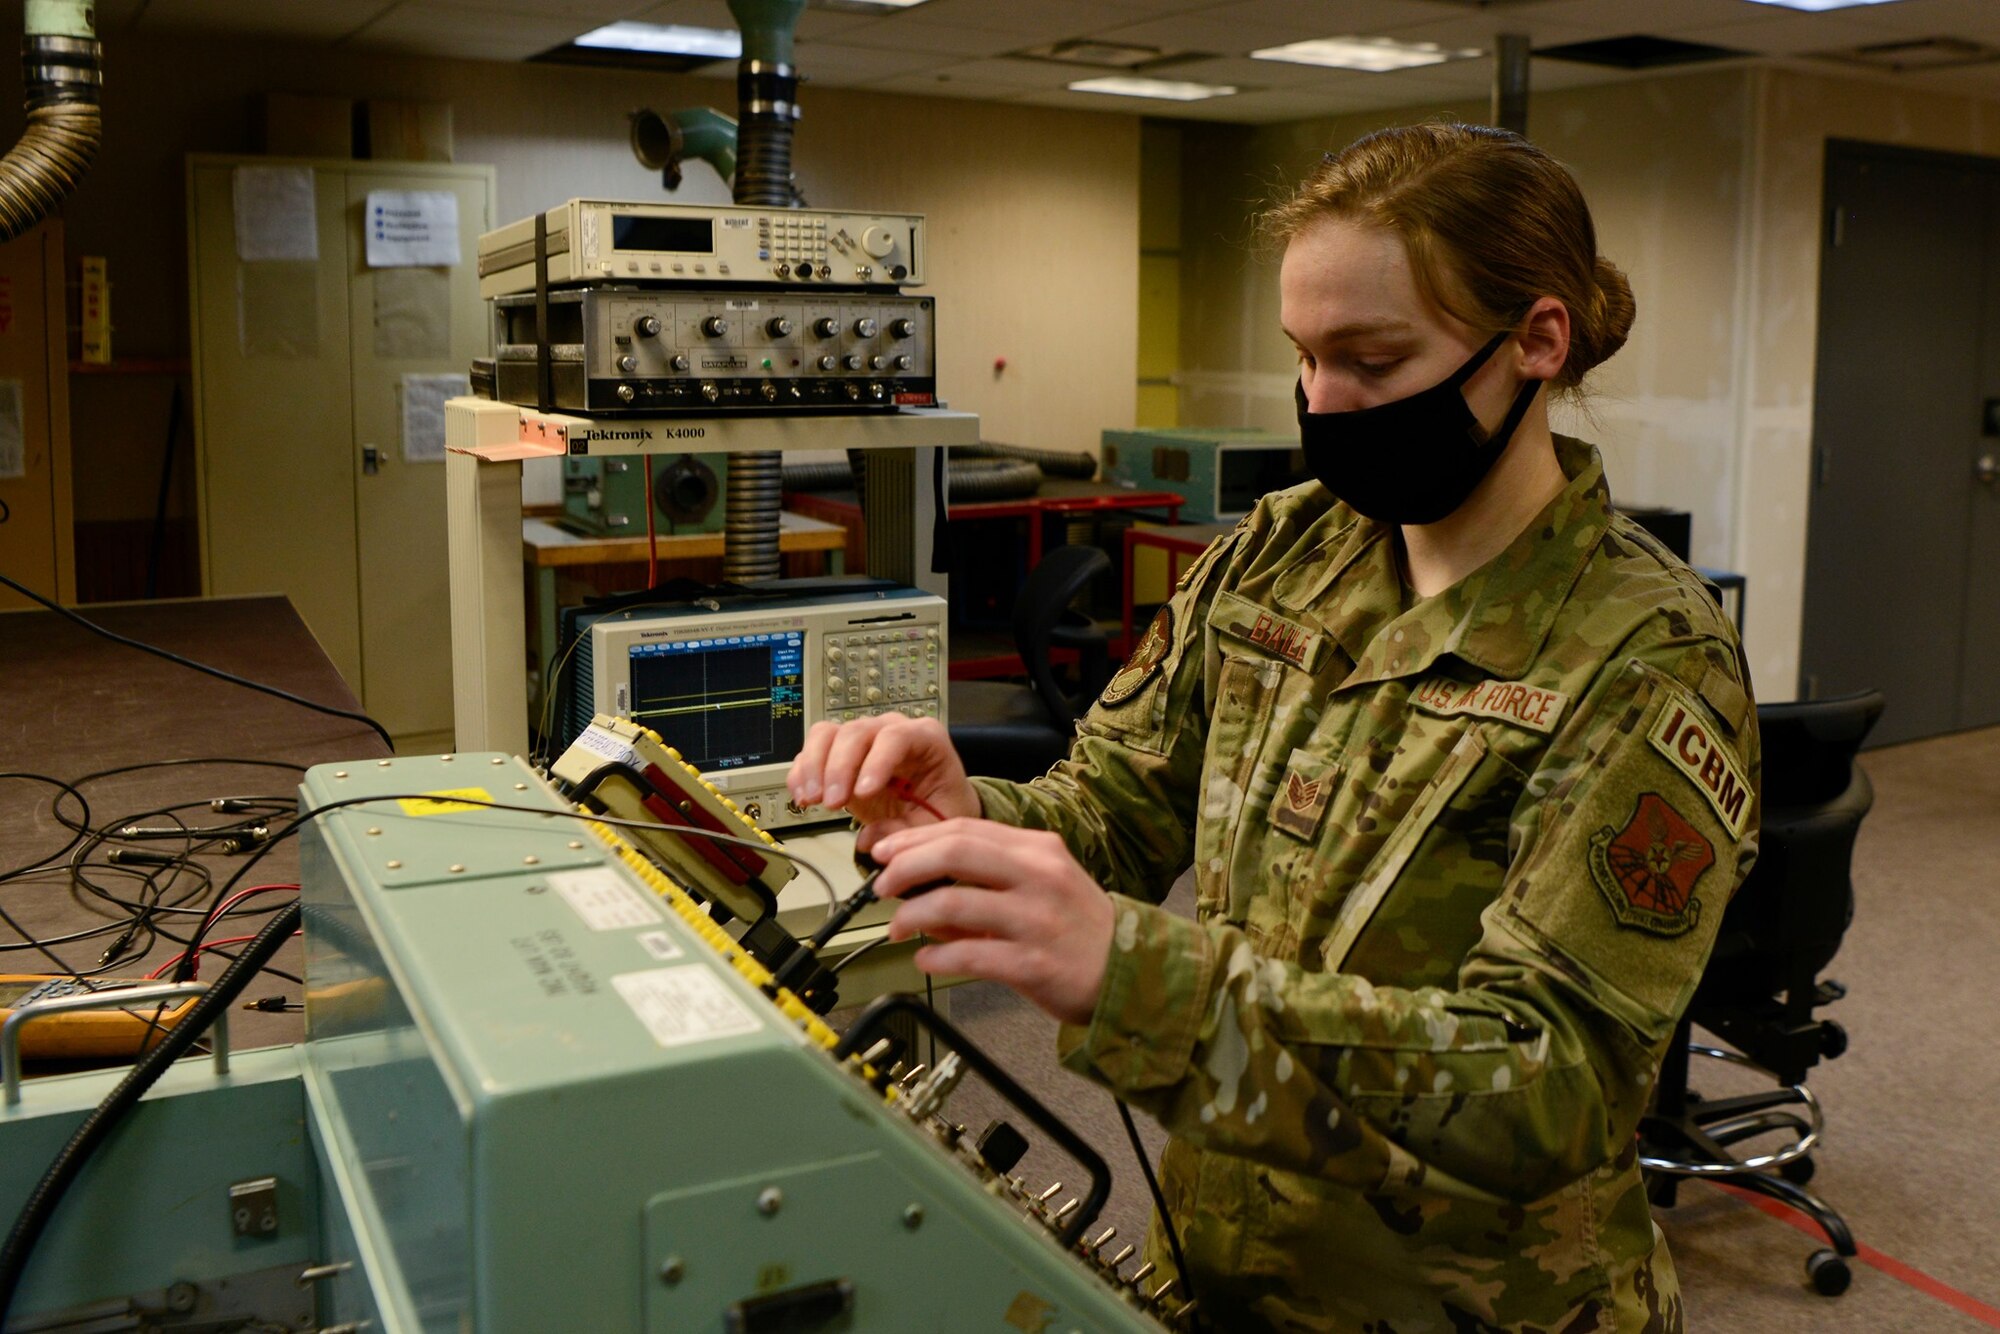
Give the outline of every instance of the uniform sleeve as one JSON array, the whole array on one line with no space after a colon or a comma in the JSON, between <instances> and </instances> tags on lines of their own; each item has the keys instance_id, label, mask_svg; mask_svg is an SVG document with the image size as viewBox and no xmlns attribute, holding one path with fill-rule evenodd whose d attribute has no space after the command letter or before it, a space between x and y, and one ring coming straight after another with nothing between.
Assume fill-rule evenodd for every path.
<instances>
[{"instance_id":1,"label":"uniform sleeve","mask_svg":"<svg viewBox=\"0 0 2000 1334\"><path fill-rule=\"evenodd\" d=\"M1374 1191L1410 1186L1525 1202L1542 1198L1628 1150L1666 1040L1691 995L1730 897L1755 854L1755 711L1713 707L1726 691L1697 689L1719 646L1683 646L1622 658L1602 673L1529 781L1513 817L1509 871L1451 988L1401 989L1258 957L1240 930L1188 920L1121 898L1103 992L1089 1026L1063 1029L1064 1063L1105 1083L1195 1145Z\"/></svg>"},{"instance_id":2,"label":"uniform sleeve","mask_svg":"<svg viewBox=\"0 0 2000 1334\"><path fill-rule=\"evenodd\" d=\"M1128 659L1078 726L1078 735L1067 757L1034 783L1020 784L989 778L974 778L985 817L1014 826L1056 832L1099 884L1149 902L1160 901L1190 860L1195 803L1206 731L1203 697L1205 617L1221 572L1243 529L1217 540L1189 568Z\"/></svg>"}]
</instances>

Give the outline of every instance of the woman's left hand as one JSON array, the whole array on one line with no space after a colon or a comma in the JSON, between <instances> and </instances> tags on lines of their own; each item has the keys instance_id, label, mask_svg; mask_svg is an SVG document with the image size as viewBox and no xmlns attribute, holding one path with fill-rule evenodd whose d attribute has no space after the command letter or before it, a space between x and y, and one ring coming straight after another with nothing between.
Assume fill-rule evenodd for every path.
<instances>
[{"instance_id":1,"label":"woman's left hand","mask_svg":"<svg viewBox=\"0 0 2000 1334\"><path fill-rule=\"evenodd\" d=\"M942 884L900 904L889 926L889 938L897 942L923 933L932 939L915 953L915 964L925 972L994 980L1012 988L1059 1021L1087 1025L1095 1009L1114 930L1114 906L1056 834L1016 828L981 819L958 818L892 833L873 846L872 855L885 866L875 883L877 896L894 899L925 885Z\"/></svg>"}]
</instances>

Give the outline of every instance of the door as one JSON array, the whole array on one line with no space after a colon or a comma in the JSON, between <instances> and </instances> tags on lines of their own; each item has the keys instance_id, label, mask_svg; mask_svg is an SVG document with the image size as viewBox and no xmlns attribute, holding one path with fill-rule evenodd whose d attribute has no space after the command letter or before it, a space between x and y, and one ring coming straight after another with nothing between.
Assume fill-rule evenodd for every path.
<instances>
[{"instance_id":1,"label":"door","mask_svg":"<svg viewBox=\"0 0 2000 1334\"><path fill-rule=\"evenodd\" d=\"M491 228L492 175L489 167L408 167L358 163L346 178L353 431L349 456L355 505L354 535L360 591L361 693L369 709L408 750L452 749L452 699L444 473L441 440L405 437L405 401L438 383L426 377L464 377L473 359L487 352L488 329L474 274L479 234ZM412 191L455 197L460 263L454 267L369 267L365 231L373 217L368 197L378 191Z\"/></svg>"},{"instance_id":2,"label":"door","mask_svg":"<svg viewBox=\"0 0 2000 1334\"><path fill-rule=\"evenodd\" d=\"M2000 445L2000 162L1837 142L1829 144L1802 647L1802 696L1825 697L1873 687L1883 690L1889 703L1871 740L1881 744L2000 722L2000 486L1993 459Z\"/></svg>"},{"instance_id":3,"label":"door","mask_svg":"<svg viewBox=\"0 0 2000 1334\"><path fill-rule=\"evenodd\" d=\"M285 593L348 684L359 693L362 679L353 468L349 459L352 407L348 365L348 284L344 281L346 196L342 169L271 161L190 161L190 248L196 412L204 591L211 595ZM237 229L235 174L241 168L290 166L311 174L311 238L300 216L276 205L246 204L246 221L297 242L290 252L317 258L243 259Z\"/></svg>"}]
</instances>

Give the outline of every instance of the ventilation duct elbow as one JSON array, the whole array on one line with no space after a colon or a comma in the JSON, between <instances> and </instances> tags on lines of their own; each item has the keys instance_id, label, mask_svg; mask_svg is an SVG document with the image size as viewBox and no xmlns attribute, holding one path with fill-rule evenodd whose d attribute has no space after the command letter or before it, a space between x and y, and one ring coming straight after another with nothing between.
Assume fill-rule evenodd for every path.
<instances>
[{"instance_id":1,"label":"ventilation duct elbow","mask_svg":"<svg viewBox=\"0 0 2000 1334\"><path fill-rule=\"evenodd\" d=\"M0 242L20 236L50 214L77 185L94 158L101 136L101 47L94 34L93 5L83 0L26 0L23 59L27 127L18 141L0 160Z\"/></svg>"}]
</instances>

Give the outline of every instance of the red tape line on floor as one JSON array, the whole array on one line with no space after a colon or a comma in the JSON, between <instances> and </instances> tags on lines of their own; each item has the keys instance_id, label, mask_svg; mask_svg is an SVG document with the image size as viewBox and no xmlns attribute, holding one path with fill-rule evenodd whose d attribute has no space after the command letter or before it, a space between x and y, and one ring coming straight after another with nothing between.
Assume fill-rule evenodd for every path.
<instances>
[{"instance_id":1,"label":"red tape line on floor","mask_svg":"<svg viewBox=\"0 0 2000 1334\"><path fill-rule=\"evenodd\" d=\"M1990 1327L2000 1330L2000 1309L1980 1301L1903 1262L1857 1242L1857 1254L1854 1258L1903 1283L1956 1309ZM1774 1199L1722 1182L1713 1182L1717 1187L1738 1199L1824 1243L1824 1235L1817 1226L1793 1209Z\"/></svg>"}]
</instances>

